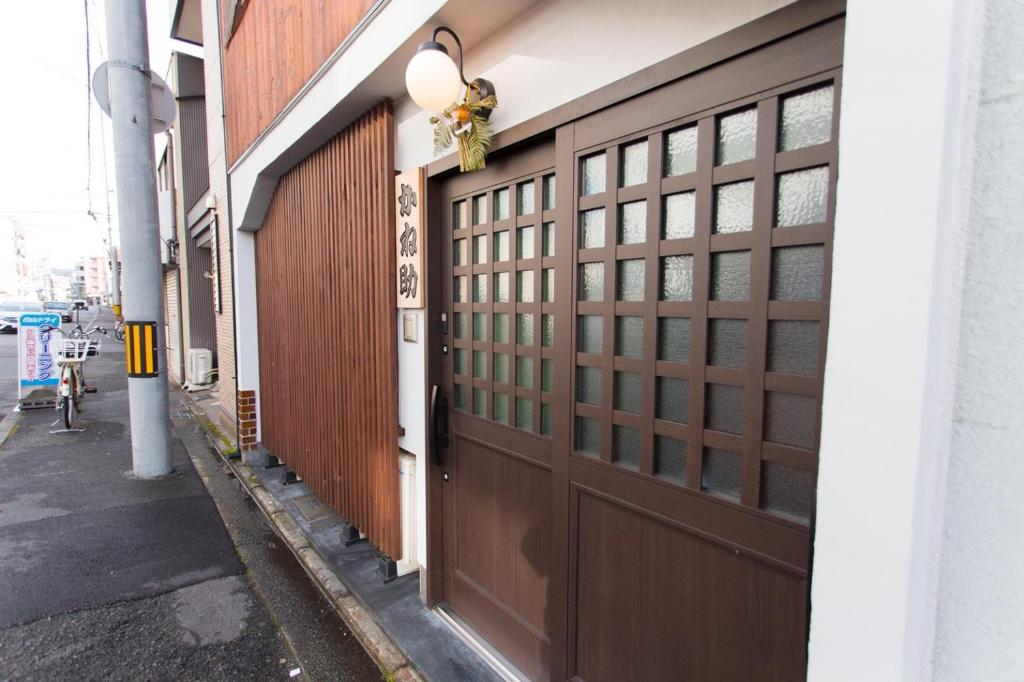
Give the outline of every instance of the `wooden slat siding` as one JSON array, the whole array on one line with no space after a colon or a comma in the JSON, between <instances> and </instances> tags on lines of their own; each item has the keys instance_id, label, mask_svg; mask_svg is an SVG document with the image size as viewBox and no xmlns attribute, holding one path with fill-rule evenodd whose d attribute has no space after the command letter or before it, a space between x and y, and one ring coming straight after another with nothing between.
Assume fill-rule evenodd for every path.
<instances>
[{"instance_id":1,"label":"wooden slat siding","mask_svg":"<svg viewBox=\"0 0 1024 682\"><path fill-rule=\"evenodd\" d=\"M227 148L230 167L284 108L355 27L374 4L376 0L275 0L271 2L250 2L223 53L225 113L227 117ZM222 2L224 39L228 40L230 2Z\"/></svg>"},{"instance_id":2,"label":"wooden slat siding","mask_svg":"<svg viewBox=\"0 0 1024 682\"><path fill-rule=\"evenodd\" d=\"M394 285L393 119L390 103L381 103L281 177L261 230L256 233L256 264L259 329L262 443L298 474L328 504L367 535L382 552L394 558L400 557L400 538L397 433L397 332Z\"/></svg>"},{"instance_id":3,"label":"wooden slat siding","mask_svg":"<svg viewBox=\"0 0 1024 682\"><path fill-rule=\"evenodd\" d=\"M177 133L181 138L183 162L182 168L183 184L183 201L186 214L200 200L209 188L209 168L207 140L207 124L204 98L190 98L179 101L180 120L177 125Z\"/></svg>"}]
</instances>

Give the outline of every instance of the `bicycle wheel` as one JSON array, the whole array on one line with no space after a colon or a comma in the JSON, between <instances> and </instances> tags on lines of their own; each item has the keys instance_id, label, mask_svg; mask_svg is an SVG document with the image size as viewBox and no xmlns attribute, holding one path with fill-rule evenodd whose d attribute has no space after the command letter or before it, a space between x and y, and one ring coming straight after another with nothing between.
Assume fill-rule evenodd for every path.
<instances>
[{"instance_id":1,"label":"bicycle wheel","mask_svg":"<svg viewBox=\"0 0 1024 682\"><path fill-rule=\"evenodd\" d=\"M64 398L62 406L62 414L64 423L66 429L71 429L74 422L75 414L75 402L73 394Z\"/></svg>"}]
</instances>

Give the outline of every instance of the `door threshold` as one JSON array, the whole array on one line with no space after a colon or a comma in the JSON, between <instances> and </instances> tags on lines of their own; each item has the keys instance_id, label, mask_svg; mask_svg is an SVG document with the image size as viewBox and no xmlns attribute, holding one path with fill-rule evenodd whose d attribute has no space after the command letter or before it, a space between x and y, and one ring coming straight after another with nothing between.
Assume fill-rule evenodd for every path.
<instances>
[{"instance_id":1,"label":"door threshold","mask_svg":"<svg viewBox=\"0 0 1024 682\"><path fill-rule=\"evenodd\" d=\"M524 682L528 680L514 665L481 637L460 617L456 614L445 604L440 604L433 609L443 621L500 677L507 682Z\"/></svg>"}]
</instances>

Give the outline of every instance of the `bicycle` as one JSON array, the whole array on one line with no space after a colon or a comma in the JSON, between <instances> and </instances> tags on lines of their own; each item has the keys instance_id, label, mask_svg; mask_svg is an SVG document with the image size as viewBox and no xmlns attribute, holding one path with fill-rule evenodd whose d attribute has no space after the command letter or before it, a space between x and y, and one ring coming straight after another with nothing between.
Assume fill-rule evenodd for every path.
<instances>
[{"instance_id":1,"label":"bicycle","mask_svg":"<svg viewBox=\"0 0 1024 682\"><path fill-rule=\"evenodd\" d=\"M60 413L66 430L71 430L82 405L85 393L95 393L97 389L87 386L84 374L84 364L88 357L98 354L100 347L100 341L89 338L93 334L99 333L106 334L106 330L100 327L87 331L78 326L67 335L62 328L45 327L41 330L60 333L52 343L57 365L60 369L60 378L56 408Z\"/></svg>"},{"instance_id":2,"label":"bicycle","mask_svg":"<svg viewBox=\"0 0 1024 682\"><path fill-rule=\"evenodd\" d=\"M119 319L114 330L114 336L117 341L123 343L125 338L125 322L123 319Z\"/></svg>"}]
</instances>

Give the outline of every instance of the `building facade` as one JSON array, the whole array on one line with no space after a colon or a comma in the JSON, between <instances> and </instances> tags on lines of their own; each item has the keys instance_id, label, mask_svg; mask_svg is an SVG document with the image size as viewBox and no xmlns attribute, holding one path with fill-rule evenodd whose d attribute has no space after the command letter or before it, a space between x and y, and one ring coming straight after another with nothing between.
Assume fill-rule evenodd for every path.
<instances>
[{"instance_id":1,"label":"building facade","mask_svg":"<svg viewBox=\"0 0 1024 682\"><path fill-rule=\"evenodd\" d=\"M353 0L345 3L177 2L175 35L204 45L207 135L211 203L180 208L179 249L209 221L225 227L218 243L231 271L229 318L213 318L220 368L229 352L241 418L239 442L250 461L274 454L389 558L418 568L421 598L459 622L513 674L530 679L843 679L963 677L967 660L999 677L1024 668L1019 648L1019 551L991 557L1007 529L1024 530L1019 502L1001 516L980 512L969 501L975 490L1007 503L1024 467L998 455L1019 429L1004 388L1013 377L993 373L1014 334L976 303L986 290L1011 307L1020 275L985 265L1022 247L1007 234L1017 208L1005 183L1019 148L1001 147L986 124L1019 128L1020 92L996 75L1021 65L1006 28L1021 20L1020 8L1001 0L846 7L842 1L580 3L575 1L476 3L465 0ZM433 122L406 94L405 67L439 25L455 29L459 46L440 35L468 79L485 78L498 94L489 122L496 133L483 170L463 174L455 154L434 154ZM415 523L401 525L398 471L401 456L417 461ZM1005 398L990 433L979 405L992 390ZM182 314L182 348L194 347L194 308ZM984 606L965 598L981 589Z\"/></svg>"}]
</instances>

